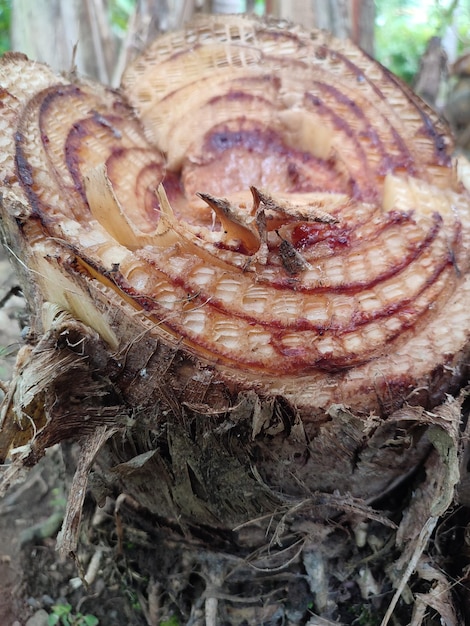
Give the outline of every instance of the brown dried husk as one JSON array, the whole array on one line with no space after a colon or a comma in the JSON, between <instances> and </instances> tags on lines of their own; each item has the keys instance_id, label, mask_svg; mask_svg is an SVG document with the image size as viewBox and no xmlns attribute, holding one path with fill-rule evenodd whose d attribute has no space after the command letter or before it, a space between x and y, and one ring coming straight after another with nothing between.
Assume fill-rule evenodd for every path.
<instances>
[{"instance_id":1,"label":"brown dried husk","mask_svg":"<svg viewBox=\"0 0 470 626\"><path fill-rule=\"evenodd\" d=\"M336 528L395 528L395 521L372 507L426 462L420 498L411 499L408 510L414 521L401 526L401 558L385 583L402 589L411 575L405 563L426 567L420 559L438 518L451 506L455 486L459 481L459 425L464 394L458 394L466 379L469 327L460 329L459 350L443 359L442 354L413 380L398 384L379 381L343 382L353 369L331 374L350 402L319 403L305 392L309 376L290 377L290 393L275 392L269 375L219 362L190 342L181 341L171 328L147 314L143 296L133 298L118 269L77 246L71 225L46 212L41 202L54 209L67 202L82 220L78 189L70 185L51 189L39 203L36 187L26 185L30 171L15 135L19 116L24 129L36 113L34 101L25 112L9 102L2 123L12 142L7 148L2 203L2 233L19 272L31 312L31 329L28 344L20 351L10 389L2 405L0 452L11 461L5 466L3 489L17 479L20 471L35 464L53 444L71 440L79 441L82 450L59 543L62 552L76 554L81 512L88 484L99 504L108 496L130 494L135 504L134 515L149 515L163 532L165 547L180 540L209 577L215 577L206 601L206 618L213 609L213 601L224 587L228 565L235 562L245 580L263 573L272 581L282 571L285 586L289 571L307 576L316 612L326 619L337 616L338 604L327 598L330 578L341 579L348 567L359 568L354 541L340 541ZM430 144L450 140L439 123L414 96L348 43L345 51L364 71L373 74L388 99L402 107L404 98L432 126ZM299 54L298 31L266 29L255 22L209 18L187 31L183 39L236 29L253 29L261 39L278 36L292 55ZM40 86L25 86L34 93L57 84L64 90L96 93L101 106L127 107L126 97L72 77L59 79L40 66L35 75ZM430 171L438 186L457 185L453 168L431 154L427 152L415 167ZM459 250L459 275L451 302L466 298L468 250ZM137 63L137 78L158 58L161 64L171 37ZM159 137L149 137L177 164L181 145L172 146L172 125L164 130L170 145ZM119 216L114 237L124 236L130 250L142 243ZM93 145L88 151L91 186L101 157ZM130 137L143 131L127 109L122 115ZM138 92L129 70L123 88L130 100ZM30 63L18 55L3 61L24 70ZM343 46L326 37L319 48ZM154 128L141 111L147 138ZM249 619L261 622L263 618L254 611ZM149 113L161 111L149 101ZM422 605L434 606L422 595ZM195 117L194 128L204 119ZM230 616L235 624L240 614Z\"/></svg>"}]
</instances>

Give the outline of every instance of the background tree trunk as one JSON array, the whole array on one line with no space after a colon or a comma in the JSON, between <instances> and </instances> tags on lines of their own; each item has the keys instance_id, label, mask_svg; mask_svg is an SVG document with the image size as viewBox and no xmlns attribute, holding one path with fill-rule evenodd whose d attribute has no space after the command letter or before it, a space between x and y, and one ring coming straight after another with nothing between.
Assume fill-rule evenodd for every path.
<instances>
[{"instance_id":1,"label":"background tree trunk","mask_svg":"<svg viewBox=\"0 0 470 626\"><path fill-rule=\"evenodd\" d=\"M327 0L326 2L322 0L313 0L313 8L315 27L330 31L339 38L349 38L369 54L373 55L375 7L373 0Z\"/></svg>"},{"instance_id":2,"label":"background tree trunk","mask_svg":"<svg viewBox=\"0 0 470 626\"><path fill-rule=\"evenodd\" d=\"M27 0L14 0L12 8L12 49L23 52L33 59L48 63L55 71L69 71L75 65L80 73L108 82L111 67L115 60L116 42L107 19L105 4L100 0L69 0L65 2L58 0L42 0L32 3Z\"/></svg>"},{"instance_id":3,"label":"background tree trunk","mask_svg":"<svg viewBox=\"0 0 470 626\"><path fill-rule=\"evenodd\" d=\"M198 10L207 9L207 3L198 3L191 0L137 0L134 12L130 19L124 40L113 31L108 14L109 8L106 0L42 0L32 3L27 0L13 0L11 32L12 50L23 52L32 59L46 63L56 71L69 71L74 67L83 75L96 79L105 84L118 85L122 71L129 60L160 32L177 29Z\"/></svg>"},{"instance_id":4,"label":"background tree trunk","mask_svg":"<svg viewBox=\"0 0 470 626\"><path fill-rule=\"evenodd\" d=\"M314 2L298 0L289 0L286 2L279 0L268 0L266 4L266 13L284 19L297 23L301 23L307 28L313 27L315 23L314 14Z\"/></svg>"},{"instance_id":5,"label":"background tree trunk","mask_svg":"<svg viewBox=\"0 0 470 626\"><path fill-rule=\"evenodd\" d=\"M307 28L314 27L330 31L339 38L349 38L369 54L373 56L374 44L374 33L375 5L373 0L312 0L308 1L298 0L268 0L266 7L267 13L301 24Z\"/></svg>"}]
</instances>

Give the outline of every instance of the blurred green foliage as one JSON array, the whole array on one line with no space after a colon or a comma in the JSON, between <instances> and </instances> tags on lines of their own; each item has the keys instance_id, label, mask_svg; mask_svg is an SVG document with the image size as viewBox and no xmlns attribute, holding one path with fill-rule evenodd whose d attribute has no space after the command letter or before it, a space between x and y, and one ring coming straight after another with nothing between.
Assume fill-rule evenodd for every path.
<instances>
[{"instance_id":1,"label":"blurred green foliage","mask_svg":"<svg viewBox=\"0 0 470 626\"><path fill-rule=\"evenodd\" d=\"M135 8L136 0L109 0L108 5L109 18L112 26L117 32L120 35L124 34L125 30L126 30L129 19Z\"/></svg>"},{"instance_id":2,"label":"blurred green foliage","mask_svg":"<svg viewBox=\"0 0 470 626\"><path fill-rule=\"evenodd\" d=\"M6 51L10 48L10 32L11 10L11 0L0 0L0 55Z\"/></svg>"},{"instance_id":3,"label":"blurred green foliage","mask_svg":"<svg viewBox=\"0 0 470 626\"><path fill-rule=\"evenodd\" d=\"M180 623L177 617L176 616L172 616L167 620L160 622L160 625L158 626L180 626Z\"/></svg>"},{"instance_id":4,"label":"blurred green foliage","mask_svg":"<svg viewBox=\"0 0 470 626\"><path fill-rule=\"evenodd\" d=\"M400 0L376 0L375 55L380 62L406 81L411 82L418 69L420 56L424 53L427 41L435 34L435 29L432 24L426 23L418 27L415 23L410 20L410 10L413 3Z\"/></svg>"},{"instance_id":5,"label":"blurred green foliage","mask_svg":"<svg viewBox=\"0 0 470 626\"><path fill-rule=\"evenodd\" d=\"M376 0L375 50L377 59L384 65L407 82L411 82L419 68L419 61L425 50L429 39L434 36L444 37L449 34L449 29L453 29L457 40L457 53L461 53L470 43L470 3L466 0Z\"/></svg>"}]
</instances>

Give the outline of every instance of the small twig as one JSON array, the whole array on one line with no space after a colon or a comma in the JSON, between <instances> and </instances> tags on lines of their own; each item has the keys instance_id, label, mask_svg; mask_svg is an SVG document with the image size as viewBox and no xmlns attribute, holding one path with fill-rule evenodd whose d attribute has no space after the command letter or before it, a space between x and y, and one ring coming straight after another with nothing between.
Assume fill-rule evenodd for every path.
<instances>
[{"instance_id":1,"label":"small twig","mask_svg":"<svg viewBox=\"0 0 470 626\"><path fill-rule=\"evenodd\" d=\"M415 549L409 562L402 576L398 586L380 626L387 626L393 614L394 610L403 591L410 578L413 573L435 527L439 518L436 515L428 518L421 531L418 538Z\"/></svg>"},{"instance_id":2,"label":"small twig","mask_svg":"<svg viewBox=\"0 0 470 626\"><path fill-rule=\"evenodd\" d=\"M194 0L183 0L182 7L179 16L178 22L176 27L179 29L182 28L187 21L190 20L194 13L195 9L194 4Z\"/></svg>"},{"instance_id":3,"label":"small twig","mask_svg":"<svg viewBox=\"0 0 470 626\"><path fill-rule=\"evenodd\" d=\"M248 561L248 565L254 569L259 572L271 573L281 571L288 567L292 563L299 557L303 550L306 540L307 539L303 537L293 544L282 550L276 553L276 557L300 544L300 546L293 556L284 563L276 567L269 568L263 568L259 567Z\"/></svg>"},{"instance_id":4,"label":"small twig","mask_svg":"<svg viewBox=\"0 0 470 626\"><path fill-rule=\"evenodd\" d=\"M136 33L137 15L138 8L136 7L128 21L126 31L126 36L120 47L118 56L111 79L111 86L114 87L118 86L121 80L122 75L129 61L129 52L131 45Z\"/></svg>"},{"instance_id":5,"label":"small twig","mask_svg":"<svg viewBox=\"0 0 470 626\"><path fill-rule=\"evenodd\" d=\"M97 5L89 0L86 0L87 11L89 16L89 21L96 61L96 65L97 67L99 80L103 83L109 83L109 76L106 64L102 38L100 32L99 25L100 21L97 12Z\"/></svg>"},{"instance_id":6,"label":"small twig","mask_svg":"<svg viewBox=\"0 0 470 626\"><path fill-rule=\"evenodd\" d=\"M0 308L3 308L11 297L18 296L20 297L23 296L23 292L20 286L16 285L10 288L7 292L0 300Z\"/></svg>"}]
</instances>

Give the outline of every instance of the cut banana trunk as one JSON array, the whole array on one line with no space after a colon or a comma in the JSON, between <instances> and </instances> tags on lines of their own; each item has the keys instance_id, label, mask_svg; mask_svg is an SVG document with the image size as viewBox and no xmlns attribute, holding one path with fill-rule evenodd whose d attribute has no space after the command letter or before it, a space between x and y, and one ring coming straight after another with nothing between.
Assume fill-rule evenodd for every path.
<instances>
[{"instance_id":1,"label":"cut banana trunk","mask_svg":"<svg viewBox=\"0 0 470 626\"><path fill-rule=\"evenodd\" d=\"M392 75L356 48L320 32L308 33L246 18L212 16L158 39L125 71L119 92L83 81L60 77L19 55L6 55L0 64L3 210L10 222L8 239L35 285L34 302L52 302L97 332L118 364L113 381L130 405L143 382L132 356L144 337L149 363L163 350L157 369L161 380L146 388L149 403L161 396L161 386L185 406L234 407L242 394L255 394L261 404L278 403L294 418L288 429L309 452L324 445L316 429L332 420L333 407L341 405L362 420L371 415L385 417L406 403L432 409L464 379L469 351L470 321L470 205L468 164L452 162L450 135L435 115ZM322 481L305 471L301 478L316 489ZM264 429L274 437L276 430L257 422L252 437ZM372 491L391 481L386 475Z\"/></svg>"}]
</instances>

